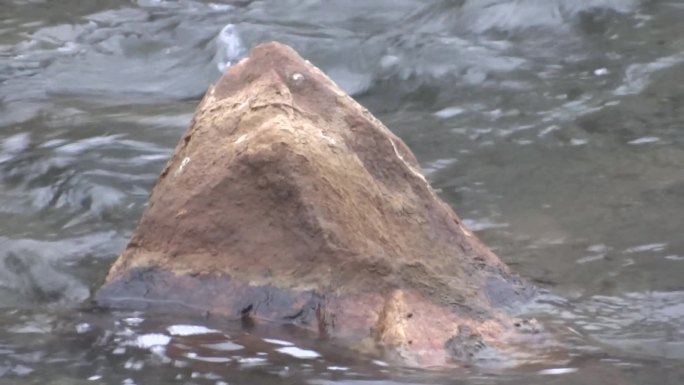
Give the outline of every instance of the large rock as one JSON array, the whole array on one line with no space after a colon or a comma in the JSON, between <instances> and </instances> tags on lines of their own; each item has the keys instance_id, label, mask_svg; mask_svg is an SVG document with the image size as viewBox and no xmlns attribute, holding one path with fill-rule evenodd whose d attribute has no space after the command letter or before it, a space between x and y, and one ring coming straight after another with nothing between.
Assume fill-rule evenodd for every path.
<instances>
[{"instance_id":1,"label":"large rock","mask_svg":"<svg viewBox=\"0 0 684 385\"><path fill-rule=\"evenodd\" d=\"M403 142L320 71L287 46L271 43L256 47L247 58L230 68L206 95L151 194L149 204L130 243L112 267L96 299L105 305L128 306L144 303L166 307L181 306L249 320L293 323L319 334L360 347L378 346L394 353L408 364L431 365L500 354L520 357L520 331L534 329L530 324L510 317L504 309L528 297L533 290L510 273L508 268L464 226L453 210L439 198L424 177L413 154Z\"/></svg>"}]
</instances>

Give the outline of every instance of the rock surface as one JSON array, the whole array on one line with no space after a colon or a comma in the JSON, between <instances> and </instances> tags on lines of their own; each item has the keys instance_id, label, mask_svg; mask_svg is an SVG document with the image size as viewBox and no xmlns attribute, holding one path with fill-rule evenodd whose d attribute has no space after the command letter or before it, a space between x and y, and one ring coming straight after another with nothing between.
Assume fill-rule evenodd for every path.
<instances>
[{"instance_id":1,"label":"rock surface","mask_svg":"<svg viewBox=\"0 0 684 385\"><path fill-rule=\"evenodd\" d=\"M317 69L290 48L274 42L257 46L247 58L230 68L206 94L186 132L151 193L149 204L127 248L113 265L95 300L109 306L157 305L166 308L180 306L248 320L292 323L357 347L380 347L412 365L438 365L499 355L525 355L517 344L525 328L505 310L530 296L533 289L510 273L509 269L463 225L452 209L439 199L422 174L413 153L394 134Z\"/></svg>"}]
</instances>

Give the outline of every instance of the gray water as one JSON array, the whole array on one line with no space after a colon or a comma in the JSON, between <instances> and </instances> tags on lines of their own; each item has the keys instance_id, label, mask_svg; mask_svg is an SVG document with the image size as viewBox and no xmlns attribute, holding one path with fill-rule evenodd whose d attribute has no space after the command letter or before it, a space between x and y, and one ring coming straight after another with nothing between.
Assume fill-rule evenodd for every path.
<instances>
[{"instance_id":1,"label":"gray water","mask_svg":"<svg viewBox=\"0 0 684 385\"><path fill-rule=\"evenodd\" d=\"M0 0L0 377L0 383L25 384L354 384L684 384L684 0L420 0L328 1L303 0L239 1L145 0ZM270 39L290 44L328 74L407 142L443 198L454 206L466 223L514 269L550 292L529 311L563 334L569 357L533 367L513 368L462 367L430 372L388 367L383 362L283 330L268 332L281 340L266 341L230 322L189 314L187 319L153 314L100 312L80 305L93 293L134 229L155 180L187 125L204 90L228 66L243 56L256 44Z\"/></svg>"}]
</instances>

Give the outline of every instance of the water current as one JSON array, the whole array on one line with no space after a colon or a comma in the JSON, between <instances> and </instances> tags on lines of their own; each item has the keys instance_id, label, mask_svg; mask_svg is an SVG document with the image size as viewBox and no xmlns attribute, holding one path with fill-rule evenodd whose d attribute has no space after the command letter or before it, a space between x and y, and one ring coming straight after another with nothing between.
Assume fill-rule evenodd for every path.
<instances>
[{"instance_id":1,"label":"water current","mask_svg":"<svg viewBox=\"0 0 684 385\"><path fill-rule=\"evenodd\" d=\"M351 384L643 384L678 385L684 381L684 0L336 0L204 1L182 0L0 0L0 384ZM102 312L82 307L129 238L145 206L147 196L207 86L257 43L274 39L289 44L322 69L408 143L437 191L506 263L550 292L528 311L567 335L567 357L557 361L519 368L460 367L433 372L387 366L385 362L280 329L264 340L238 325L197 315L167 317L141 312Z\"/></svg>"}]
</instances>

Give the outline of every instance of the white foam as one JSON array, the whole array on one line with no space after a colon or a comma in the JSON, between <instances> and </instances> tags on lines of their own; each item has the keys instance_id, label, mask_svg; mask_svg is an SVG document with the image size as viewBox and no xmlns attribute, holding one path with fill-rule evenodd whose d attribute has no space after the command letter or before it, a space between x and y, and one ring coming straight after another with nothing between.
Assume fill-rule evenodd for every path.
<instances>
[{"instance_id":1,"label":"white foam","mask_svg":"<svg viewBox=\"0 0 684 385\"><path fill-rule=\"evenodd\" d=\"M203 345L204 346L211 349L222 351L235 351L240 350L245 348L243 346L229 341L228 341L223 342Z\"/></svg>"},{"instance_id":2,"label":"white foam","mask_svg":"<svg viewBox=\"0 0 684 385\"><path fill-rule=\"evenodd\" d=\"M187 355L189 359L200 361L212 363L226 363L232 361L229 357L224 357L200 356L195 354L191 357Z\"/></svg>"},{"instance_id":3,"label":"white foam","mask_svg":"<svg viewBox=\"0 0 684 385\"><path fill-rule=\"evenodd\" d=\"M261 365L267 362L267 359L263 358L255 357L243 357L238 359L238 362L243 365L253 366L260 365Z\"/></svg>"},{"instance_id":4,"label":"white foam","mask_svg":"<svg viewBox=\"0 0 684 385\"><path fill-rule=\"evenodd\" d=\"M331 371L346 371L350 369L348 367L338 366L329 366L327 369Z\"/></svg>"},{"instance_id":5,"label":"white foam","mask_svg":"<svg viewBox=\"0 0 684 385\"><path fill-rule=\"evenodd\" d=\"M448 107L433 113L433 115L439 118L443 119L447 119L461 114L465 112L466 111L465 109L460 107L452 106L453 107Z\"/></svg>"},{"instance_id":6,"label":"white foam","mask_svg":"<svg viewBox=\"0 0 684 385\"><path fill-rule=\"evenodd\" d=\"M624 250L625 253L631 253L652 252L658 252L662 251L666 248L668 244L666 243L654 243L650 244L646 244L633 247Z\"/></svg>"},{"instance_id":7,"label":"white foam","mask_svg":"<svg viewBox=\"0 0 684 385\"><path fill-rule=\"evenodd\" d=\"M264 338L263 340L268 343L283 346L294 346L294 344L290 342L282 340L274 339L270 339Z\"/></svg>"},{"instance_id":8,"label":"white foam","mask_svg":"<svg viewBox=\"0 0 684 385\"><path fill-rule=\"evenodd\" d=\"M141 370L144 366L144 362L140 360L136 360L130 359L129 360L125 362L124 367L125 369L137 371Z\"/></svg>"},{"instance_id":9,"label":"white foam","mask_svg":"<svg viewBox=\"0 0 684 385\"><path fill-rule=\"evenodd\" d=\"M128 317L130 318L125 318L123 321L128 325L133 326L137 326L141 324L144 320L143 318L137 317Z\"/></svg>"},{"instance_id":10,"label":"white foam","mask_svg":"<svg viewBox=\"0 0 684 385\"><path fill-rule=\"evenodd\" d=\"M155 333L147 334L138 336L135 342L135 346L142 348L147 349L151 348L155 346L167 346L171 339L172 338L166 335Z\"/></svg>"},{"instance_id":11,"label":"white foam","mask_svg":"<svg viewBox=\"0 0 684 385\"><path fill-rule=\"evenodd\" d=\"M578 369L576 368L552 368L548 369L541 370L536 374L543 375L557 375L573 373L578 371Z\"/></svg>"},{"instance_id":12,"label":"white foam","mask_svg":"<svg viewBox=\"0 0 684 385\"><path fill-rule=\"evenodd\" d=\"M595 70L594 71L594 75L598 76L602 76L607 75L609 74L609 70L606 68L600 68Z\"/></svg>"},{"instance_id":13,"label":"white foam","mask_svg":"<svg viewBox=\"0 0 684 385\"><path fill-rule=\"evenodd\" d=\"M543 137L552 132L560 129L561 128L557 125L551 125L542 130L538 135L538 137Z\"/></svg>"},{"instance_id":14,"label":"white foam","mask_svg":"<svg viewBox=\"0 0 684 385\"><path fill-rule=\"evenodd\" d=\"M383 361L377 360L372 360L372 363L378 366L384 367L388 367L389 365L389 364Z\"/></svg>"},{"instance_id":15,"label":"white foam","mask_svg":"<svg viewBox=\"0 0 684 385\"><path fill-rule=\"evenodd\" d=\"M196 372L192 372L190 376L190 378L202 378L212 380L218 380L222 378L220 376L216 374L211 372L205 373Z\"/></svg>"},{"instance_id":16,"label":"white foam","mask_svg":"<svg viewBox=\"0 0 684 385\"><path fill-rule=\"evenodd\" d=\"M185 336L206 334L221 333L217 330L208 328L203 326L193 325L184 325L173 325L168 327L167 330L171 335L176 336Z\"/></svg>"},{"instance_id":17,"label":"white foam","mask_svg":"<svg viewBox=\"0 0 684 385\"><path fill-rule=\"evenodd\" d=\"M315 351L302 349L294 346L285 347L276 349L278 352L302 359L312 359L320 357L321 355Z\"/></svg>"},{"instance_id":18,"label":"white foam","mask_svg":"<svg viewBox=\"0 0 684 385\"><path fill-rule=\"evenodd\" d=\"M628 144L633 145L647 144L651 143L655 143L660 141L660 138L652 136L648 136L644 137L641 137L637 139L628 142Z\"/></svg>"},{"instance_id":19,"label":"white foam","mask_svg":"<svg viewBox=\"0 0 684 385\"><path fill-rule=\"evenodd\" d=\"M87 323L81 323L77 325L76 324L76 329L77 333L81 334L87 332L91 330L91 326Z\"/></svg>"},{"instance_id":20,"label":"white foam","mask_svg":"<svg viewBox=\"0 0 684 385\"><path fill-rule=\"evenodd\" d=\"M394 55L384 55L380 60L380 65L383 69L387 69L395 66L400 63L401 59L398 56Z\"/></svg>"}]
</instances>

